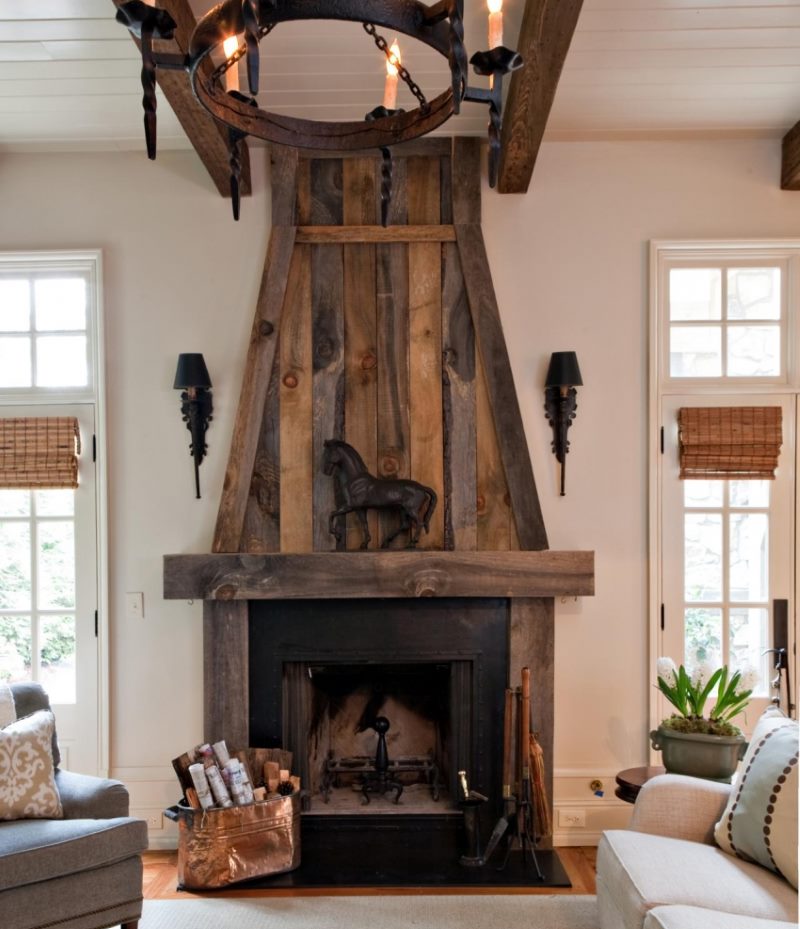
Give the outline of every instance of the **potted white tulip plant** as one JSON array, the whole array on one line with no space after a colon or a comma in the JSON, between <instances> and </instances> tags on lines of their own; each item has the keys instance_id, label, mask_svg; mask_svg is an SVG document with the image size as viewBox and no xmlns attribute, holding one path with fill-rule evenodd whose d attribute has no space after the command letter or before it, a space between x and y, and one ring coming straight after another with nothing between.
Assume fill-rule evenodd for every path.
<instances>
[{"instance_id":1,"label":"potted white tulip plant","mask_svg":"<svg viewBox=\"0 0 800 929\"><path fill-rule=\"evenodd\" d=\"M727 665L716 669L706 662L699 663L689 674L682 664L677 668L672 659L661 657L657 664L658 687L677 712L661 722L660 727L649 734L653 748L662 751L663 764L667 771L729 782L748 745L741 730L730 721L745 709L758 679L758 672L751 668L736 671L730 675ZM705 708L716 689L713 707L706 716Z\"/></svg>"}]
</instances>

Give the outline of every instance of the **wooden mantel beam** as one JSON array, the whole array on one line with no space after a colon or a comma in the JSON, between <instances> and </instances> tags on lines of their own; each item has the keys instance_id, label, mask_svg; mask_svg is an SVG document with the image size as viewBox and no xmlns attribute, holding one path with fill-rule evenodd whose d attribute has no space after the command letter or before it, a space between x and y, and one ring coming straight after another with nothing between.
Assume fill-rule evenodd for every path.
<instances>
[{"instance_id":1,"label":"wooden mantel beam","mask_svg":"<svg viewBox=\"0 0 800 929\"><path fill-rule=\"evenodd\" d=\"M164 555L164 599L248 600L253 599L469 597L541 597L594 595L594 553L590 551L499 551L495 552L372 551L362 552L251 555L243 554Z\"/></svg>"},{"instance_id":2,"label":"wooden mantel beam","mask_svg":"<svg viewBox=\"0 0 800 929\"><path fill-rule=\"evenodd\" d=\"M524 58L525 66L512 75L503 117L502 149L497 189L502 193L525 193L528 188L565 59L576 27L583 0L527 0L522 22L517 49Z\"/></svg>"},{"instance_id":3,"label":"wooden mantel beam","mask_svg":"<svg viewBox=\"0 0 800 929\"><path fill-rule=\"evenodd\" d=\"M220 193L227 198L230 194L230 173L227 140L227 130L212 118L194 97L186 72L157 69L157 82L191 143ZM153 46L159 51L167 51L184 55L188 52L190 38L197 23L188 0L159 0L158 5L170 14L177 24L174 39L169 42L156 41ZM249 149L245 140L241 144L241 168L240 193L248 196L251 192ZM113 0L115 6L120 6L125 0ZM210 71L211 65L207 60L205 64ZM133 37L138 47L140 41Z\"/></svg>"},{"instance_id":4,"label":"wooden mantel beam","mask_svg":"<svg viewBox=\"0 0 800 929\"><path fill-rule=\"evenodd\" d=\"M790 129L783 138L782 147L782 169L781 188L787 190L800 190L800 120Z\"/></svg>"}]
</instances>

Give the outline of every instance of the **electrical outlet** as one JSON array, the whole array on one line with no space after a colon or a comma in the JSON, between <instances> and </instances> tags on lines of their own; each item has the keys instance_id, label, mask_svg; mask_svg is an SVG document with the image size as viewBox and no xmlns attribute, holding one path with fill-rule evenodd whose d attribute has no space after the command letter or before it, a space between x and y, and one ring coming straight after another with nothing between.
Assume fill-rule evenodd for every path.
<instances>
[{"instance_id":1,"label":"electrical outlet","mask_svg":"<svg viewBox=\"0 0 800 929\"><path fill-rule=\"evenodd\" d=\"M573 828L585 828L586 824L586 820L585 811L580 809L560 809L558 816L558 823L560 827Z\"/></svg>"},{"instance_id":2,"label":"electrical outlet","mask_svg":"<svg viewBox=\"0 0 800 929\"><path fill-rule=\"evenodd\" d=\"M161 830L164 828L163 819L163 814L160 812L153 812L152 813L148 813L143 817L146 821L147 825L149 831Z\"/></svg>"}]
</instances>

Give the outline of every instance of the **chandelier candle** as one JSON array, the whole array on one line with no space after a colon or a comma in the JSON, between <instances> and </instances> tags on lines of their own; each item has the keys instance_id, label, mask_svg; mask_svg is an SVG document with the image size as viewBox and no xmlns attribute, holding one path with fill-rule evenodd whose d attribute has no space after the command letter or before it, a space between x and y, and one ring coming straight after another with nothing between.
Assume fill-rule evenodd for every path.
<instances>
[{"instance_id":1,"label":"chandelier candle","mask_svg":"<svg viewBox=\"0 0 800 929\"><path fill-rule=\"evenodd\" d=\"M399 46L395 39L390 48L391 58L387 59L386 66L386 76L383 103L383 106L388 110L396 110L398 86L398 71L397 67L401 62L401 58Z\"/></svg>"},{"instance_id":2,"label":"chandelier candle","mask_svg":"<svg viewBox=\"0 0 800 929\"><path fill-rule=\"evenodd\" d=\"M228 92L240 90L238 67L238 61L225 72L226 89ZM223 43L223 49L226 59L229 59L238 49L239 44L237 35L233 35L225 39Z\"/></svg>"},{"instance_id":3,"label":"chandelier candle","mask_svg":"<svg viewBox=\"0 0 800 929\"><path fill-rule=\"evenodd\" d=\"M498 47L503 45L503 25L502 0L487 0L487 5L489 10L488 25L488 40L490 49Z\"/></svg>"}]
</instances>

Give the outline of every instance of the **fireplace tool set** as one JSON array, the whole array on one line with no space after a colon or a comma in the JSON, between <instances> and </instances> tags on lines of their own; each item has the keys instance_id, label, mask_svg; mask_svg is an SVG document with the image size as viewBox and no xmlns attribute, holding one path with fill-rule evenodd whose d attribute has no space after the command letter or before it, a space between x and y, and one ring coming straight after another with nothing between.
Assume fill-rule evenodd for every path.
<instances>
[{"instance_id":1,"label":"fireplace tool set","mask_svg":"<svg viewBox=\"0 0 800 929\"><path fill-rule=\"evenodd\" d=\"M479 808L488 798L468 788L465 772L459 772L461 795L459 805L463 808L468 852L459 859L464 866L479 867L486 865L504 837L506 839L505 855L497 870L504 871L513 847L519 847L523 863L531 862L538 878L545 881L536 854L536 807L545 808L546 804L536 804L543 786L536 783L531 766L536 757L531 749L534 742L531 723L530 668L524 667L521 674L521 687L514 691L506 688L505 697L503 759L503 811L492 832L484 852L480 851ZM515 714L517 738L513 738ZM516 794L512 793L512 777L516 787ZM512 760L514 746L516 746L516 757Z\"/></svg>"}]
</instances>

